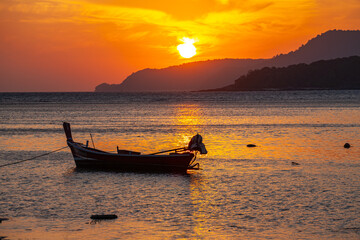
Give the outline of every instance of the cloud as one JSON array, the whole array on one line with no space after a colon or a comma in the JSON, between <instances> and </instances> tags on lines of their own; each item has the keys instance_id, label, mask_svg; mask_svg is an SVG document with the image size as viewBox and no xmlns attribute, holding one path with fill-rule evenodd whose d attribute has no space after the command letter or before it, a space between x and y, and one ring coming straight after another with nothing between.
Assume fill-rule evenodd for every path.
<instances>
[{"instance_id":1,"label":"cloud","mask_svg":"<svg viewBox=\"0 0 360 240\"><path fill-rule=\"evenodd\" d=\"M196 32L191 29L205 33L209 28L227 31L231 30L235 24L236 25L245 23L249 24L260 19L282 19L287 16L287 21L295 21L304 13L305 7L304 3L313 2L309 0L301 0L287 4L283 1L273 2L261 0L251 1L243 1L241 4L228 1L215 1L231 5L231 8L221 9L223 8L214 6L209 10L205 1L181 1L187 10L187 6L196 3L204 7L205 11L201 11L192 19L179 19L172 14L172 7L167 5L177 5L177 0L172 4L167 4L160 1L154 1L154 9L150 9L145 2L149 1L130 1L133 2L138 2L137 7L131 7L129 3L125 4L126 1L107 1L107 5L101 4L97 1L86 2L82 1L75 2L71 1L57 1L53 0L43 1L27 1L8 2L7 11L15 13L18 21L32 21L37 22L46 20L49 22L64 21L85 22L89 23L110 22L116 24L122 28L131 28L145 24L162 27L168 32L172 27L174 31L185 32L183 31ZM159 5L164 7L161 11L157 9ZM145 4L142 8L140 2ZM182 12L180 7L177 12ZM125 5L119 5L123 2ZM277 3L282 2L282 4Z\"/></svg>"},{"instance_id":2,"label":"cloud","mask_svg":"<svg viewBox=\"0 0 360 240\"><path fill-rule=\"evenodd\" d=\"M142 49L142 53L134 50L134 54L144 54L150 50L145 48L165 50L172 54L180 38L185 37L196 38L199 55L208 58L212 57L205 52L212 54L217 51L216 57L220 57L234 47L232 45L239 43L243 45L247 41L259 40L267 36L289 32L300 27L311 14L313 7L313 0L298 0L290 2L282 0L275 1L265 0L224 1L214 0L194 0L174 1L170 4L162 1L149 1L81 0L76 1L68 0L59 1L53 0L39 1L19 0L17 1L6 1L1 4L3 13L0 21L5 21L24 22L36 24L46 24L55 28L59 28L60 24L69 23L64 31L72 40L74 45L80 45L84 42L96 44L96 40L107 41L118 48L124 48L124 53L132 48ZM60 35L57 42L52 39L56 36L45 36L44 40L48 44L57 44L56 49L70 45L70 41L62 45ZM48 49L55 48L48 45Z\"/></svg>"},{"instance_id":3,"label":"cloud","mask_svg":"<svg viewBox=\"0 0 360 240\"><path fill-rule=\"evenodd\" d=\"M65 0L61 1L53 0L40 1L32 0L22 0L14 1L4 0L0 5L0 22L22 22L52 25L55 29L59 24L68 23L66 32L78 45L84 40L85 36L90 36L94 42L100 39L125 48L127 44L133 47L167 49L173 54L173 48L182 37L196 38L199 53L217 52L216 57L233 49L234 45L247 44L251 41L264 45L264 39L270 39L274 42L294 38L313 28L315 24L329 26L327 19L349 19L358 19L355 9L360 9L358 0L345 0L350 9L333 0L295 0L290 2L285 0L246 0L242 1L228 0L175 0L170 4L164 1L148 1L142 0L136 1L114 0ZM235 49L233 55L240 55L243 50ZM84 36L78 36L78 28ZM338 8L343 10L340 12L335 12ZM327 9L324 13L322 9ZM339 22L337 26L343 24Z\"/></svg>"},{"instance_id":4,"label":"cloud","mask_svg":"<svg viewBox=\"0 0 360 240\"><path fill-rule=\"evenodd\" d=\"M229 2L229 0L217 0L219 3L224 4L228 4Z\"/></svg>"}]
</instances>

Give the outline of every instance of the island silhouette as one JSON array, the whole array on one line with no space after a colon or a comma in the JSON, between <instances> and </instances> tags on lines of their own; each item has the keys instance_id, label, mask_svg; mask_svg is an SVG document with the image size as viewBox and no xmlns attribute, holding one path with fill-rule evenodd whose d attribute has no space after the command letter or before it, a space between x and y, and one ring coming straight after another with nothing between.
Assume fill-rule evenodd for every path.
<instances>
[{"instance_id":1,"label":"island silhouette","mask_svg":"<svg viewBox=\"0 0 360 240\"><path fill-rule=\"evenodd\" d=\"M265 67L275 67L279 68L297 64L309 64L317 61L334 59L355 56L360 56L360 30L330 30L315 37L294 51L284 54L277 55L270 59L222 59L194 62L184 64L160 69L144 69L136 72L127 77L121 84L113 84L103 83L95 87L95 92L149 92L172 91L198 91L206 89L221 89L225 86L233 85L235 80L242 76L247 75L250 70L261 69ZM295 85L292 81L289 86L285 86L288 81L284 81L282 89L294 89ZM326 73L324 68L321 73L322 78ZM312 79L312 81L319 81L323 84L325 83L319 79ZM322 88L332 88L328 84ZM268 68L262 71L269 71ZM299 65L297 69L302 69ZM320 88L318 83L316 88ZM263 86L258 86L260 90ZM307 74L299 72L298 74ZM349 61L342 60L346 63Z\"/></svg>"},{"instance_id":2,"label":"island silhouette","mask_svg":"<svg viewBox=\"0 0 360 240\"><path fill-rule=\"evenodd\" d=\"M322 60L314 62L310 64L301 64L291 65L287 67L282 67L278 68L274 67L267 67L257 70L251 70L246 74L237 79L234 84L222 88L206 90L204 91L236 91L281 90L305 90L332 89L336 90L351 89L360 89L360 56L352 56L352 57L333 59L335 60Z\"/></svg>"}]
</instances>

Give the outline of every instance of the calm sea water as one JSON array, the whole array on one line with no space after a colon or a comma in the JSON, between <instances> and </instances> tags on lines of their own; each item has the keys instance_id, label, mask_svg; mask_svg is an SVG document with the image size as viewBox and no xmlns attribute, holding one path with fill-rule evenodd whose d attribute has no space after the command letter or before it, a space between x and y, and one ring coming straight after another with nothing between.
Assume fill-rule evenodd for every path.
<instances>
[{"instance_id":1,"label":"calm sea water","mask_svg":"<svg viewBox=\"0 0 360 240\"><path fill-rule=\"evenodd\" d=\"M0 93L0 165L30 158L66 146L62 122L67 121L72 124L73 136L76 141L86 142L92 133L96 147L108 151L115 151L117 147L148 153L187 145L191 137L197 133L202 134L209 153L198 157L202 170L190 171L186 175L171 174L103 172L76 170L69 148L35 160L0 168L0 217L10 218L0 224L0 237L11 239L261 239L360 239L360 91L293 91L285 92L197 93L118 94L84 93ZM118 214L118 220L90 222L90 214ZM257 148L246 148L248 143L256 144ZM343 146L347 141L352 147L346 150ZM291 165L294 161L301 165Z\"/></svg>"}]
</instances>

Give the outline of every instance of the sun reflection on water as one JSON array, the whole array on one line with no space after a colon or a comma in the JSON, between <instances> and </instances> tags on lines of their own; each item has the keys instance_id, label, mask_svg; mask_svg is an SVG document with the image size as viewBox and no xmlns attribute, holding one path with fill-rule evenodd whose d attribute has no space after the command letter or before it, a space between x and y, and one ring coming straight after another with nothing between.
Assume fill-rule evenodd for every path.
<instances>
[{"instance_id":1,"label":"sun reflection on water","mask_svg":"<svg viewBox=\"0 0 360 240\"><path fill-rule=\"evenodd\" d=\"M199 106L194 104L180 104L174 107L173 125L175 128L175 134L178 139L178 144L188 143L193 135L200 133L201 135L201 128L204 123L205 119L202 118L203 115Z\"/></svg>"}]
</instances>

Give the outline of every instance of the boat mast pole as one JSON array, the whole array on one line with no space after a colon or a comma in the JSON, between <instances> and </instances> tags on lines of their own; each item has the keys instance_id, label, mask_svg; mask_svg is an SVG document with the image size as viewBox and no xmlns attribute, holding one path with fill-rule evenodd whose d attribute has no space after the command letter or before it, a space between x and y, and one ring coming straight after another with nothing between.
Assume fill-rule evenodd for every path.
<instances>
[{"instance_id":1,"label":"boat mast pole","mask_svg":"<svg viewBox=\"0 0 360 240\"><path fill-rule=\"evenodd\" d=\"M94 149L95 149L95 147L93 139L91 132L90 135Z\"/></svg>"}]
</instances>

